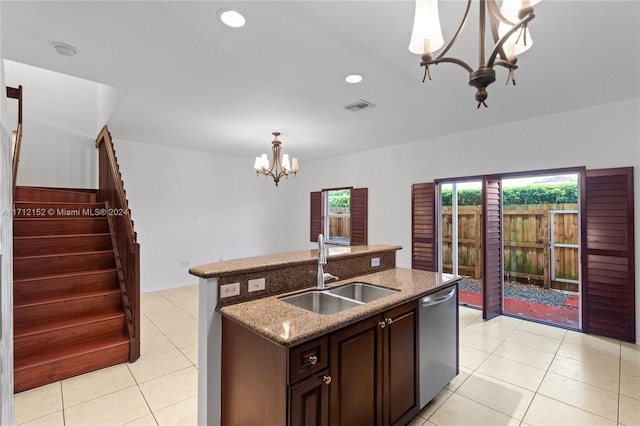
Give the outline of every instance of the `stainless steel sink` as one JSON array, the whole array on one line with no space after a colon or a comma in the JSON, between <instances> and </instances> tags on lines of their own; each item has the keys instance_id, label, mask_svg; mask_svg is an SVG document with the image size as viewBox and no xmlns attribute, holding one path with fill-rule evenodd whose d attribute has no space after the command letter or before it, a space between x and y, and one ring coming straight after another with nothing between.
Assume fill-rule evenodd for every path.
<instances>
[{"instance_id":1,"label":"stainless steel sink","mask_svg":"<svg viewBox=\"0 0 640 426\"><path fill-rule=\"evenodd\" d=\"M363 304L364 303L331 294L325 291L311 291L308 292L280 298L280 300L319 314L326 315L337 313L350 308Z\"/></svg>"},{"instance_id":2,"label":"stainless steel sink","mask_svg":"<svg viewBox=\"0 0 640 426\"><path fill-rule=\"evenodd\" d=\"M370 302L395 293L400 290L390 289L369 284L360 282L352 283L342 286L328 289L327 292L361 302L365 303Z\"/></svg>"},{"instance_id":3,"label":"stainless steel sink","mask_svg":"<svg viewBox=\"0 0 640 426\"><path fill-rule=\"evenodd\" d=\"M394 294L400 290L386 288L360 282L356 282L320 291L319 290L307 292L279 298L281 300L299 307L319 314L326 315L337 313L356 306L376 300L389 295Z\"/></svg>"}]
</instances>

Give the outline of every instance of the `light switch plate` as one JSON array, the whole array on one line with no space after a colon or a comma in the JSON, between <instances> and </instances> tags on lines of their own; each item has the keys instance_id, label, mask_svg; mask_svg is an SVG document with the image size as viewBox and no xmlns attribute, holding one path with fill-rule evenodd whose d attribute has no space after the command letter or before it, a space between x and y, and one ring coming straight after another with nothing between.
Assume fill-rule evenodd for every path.
<instances>
[{"instance_id":1,"label":"light switch plate","mask_svg":"<svg viewBox=\"0 0 640 426\"><path fill-rule=\"evenodd\" d=\"M371 258L371 267L379 267L380 265L380 258L378 257L374 257L376 258Z\"/></svg>"},{"instance_id":2,"label":"light switch plate","mask_svg":"<svg viewBox=\"0 0 640 426\"><path fill-rule=\"evenodd\" d=\"M240 293L240 283L238 282L239 283L235 283L223 285L220 286L221 291L220 298L222 298L234 296L238 296Z\"/></svg>"},{"instance_id":3,"label":"light switch plate","mask_svg":"<svg viewBox=\"0 0 640 426\"><path fill-rule=\"evenodd\" d=\"M257 279L252 279L248 281L248 290L249 292L253 292L263 290L265 289L265 278L259 278Z\"/></svg>"}]
</instances>

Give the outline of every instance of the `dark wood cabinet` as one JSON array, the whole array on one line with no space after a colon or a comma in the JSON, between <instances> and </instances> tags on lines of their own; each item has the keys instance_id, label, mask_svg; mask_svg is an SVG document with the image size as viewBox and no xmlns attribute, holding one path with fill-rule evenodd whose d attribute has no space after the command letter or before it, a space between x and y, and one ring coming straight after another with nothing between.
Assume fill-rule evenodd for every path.
<instances>
[{"instance_id":1,"label":"dark wood cabinet","mask_svg":"<svg viewBox=\"0 0 640 426\"><path fill-rule=\"evenodd\" d=\"M395 425L408 423L419 411L419 377L418 306L417 301L390 311L385 315L386 327L383 342L383 360L385 386L383 386L383 424Z\"/></svg>"},{"instance_id":2,"label":"dark wood cabinet","mask_svg":"<svg viewBox=\"0 0 640 426\"><path fill-rule=\"evenodd\" d=\"M416 300L289 349L276 344L228 319L223 317L222 355L222 425L263 424L268 419L270 424L286 424L292 426L406 425L419 412L417 314L418 304Z\"/></svg>"},{"instance_id":3,"label":"dark wood cabinet","mask_svg":"<svg viewBox=\"0 0 640 426\"><path fill-rule=\"evenodd\" d=\"M380 425L382 418L382 394L378 392L381 388L382 366L378 355L382 348L382 329L379 325L382 317L377 316L347 327L330 335L330 373L332 380L330 387L330 416L332 425Z\"/></svg>"},{"instance_id":4,"label":"dark wood cabinet","mask_svg":"<svg viewBox=\"0 0 640 426\"><path fill-rule=\"evenodd\" d=\"M290 388L289 403L289 425L312 426L329 426L329 385L332 383L327 369L295 385Z\"/></svg>"},{"instance_id":5,"label":"dark wood cabinet","mask_svg":"<svg viewBox=\"0 0 640 426\"><path fill-rule=\"evenodd\" d=\"M418 395L418 379L417 302L413 302L360 322L334 333L330 337L330 373L332 380L330 387L330 410L331 424L340 425L391 425L408 423L419 411Z\"/></svg>"}]
</instances>

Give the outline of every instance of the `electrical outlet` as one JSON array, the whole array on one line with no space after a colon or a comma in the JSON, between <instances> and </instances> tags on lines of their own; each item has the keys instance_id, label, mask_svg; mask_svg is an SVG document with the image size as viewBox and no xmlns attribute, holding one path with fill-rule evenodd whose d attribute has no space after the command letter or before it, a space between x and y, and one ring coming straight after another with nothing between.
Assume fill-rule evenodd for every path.
<instances>
[{"instance_id":1,"label":"electrical outlet","mask_svg":"<svg viewBox=\"0 0 640 426\"><path fill-rule=\"evenodd\" d=\"M184 260L181 262L181 266L187 268L190 266L190 261L188 260Z\"/></svg>"},{"instance_id":2,"label":"electrical outlet","mask_svg":"<svg viewBox=\"0 0 640 426\"><path fill-rule=\"evenodd\" d=\"M248 281L248 290L249 292L253 292L263 290L265 289L265 278L259 278L257 279L252 279Z\"/></svg>"},{"instance_id":3,"label":"electrical outlet","mask_svg":"<svg viewBox=\"0 0 640 426\"><path fill-rule=\"evenodd\" d=\"M380 265L380 258L378 257L374 257L376 258L371 258L371 267L379 267Z\"/></svg>"},{"instance_id":4,"label":"electrical outlet","mask_svg":"<svg viewBox=\"0 0 640 426\"><path fill-rule=\"evenodd\" d=\"M223 285L220 286L220 297L223 298L234 296L238 296L240 293L240 283L238 282L239 283L235 283Z\"/></svg>"}]
</instances>

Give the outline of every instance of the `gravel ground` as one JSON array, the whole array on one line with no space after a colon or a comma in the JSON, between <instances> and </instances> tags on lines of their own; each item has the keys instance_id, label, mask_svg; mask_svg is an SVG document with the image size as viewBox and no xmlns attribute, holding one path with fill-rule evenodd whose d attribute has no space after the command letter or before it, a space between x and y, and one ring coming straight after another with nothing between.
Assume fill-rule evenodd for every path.
<instances>
[{"instance_id":1,"label":"gravel ground","mask_svg":"<svg viewBox=\"0 0 640 426\"><path fill-rule=\"evenodd\" d=\"M552 306L563 306L570 309L577 309L564 306L564 303L569 296L578 293L560 290L550 289L544 289L539 286L515 283L505 283L504 290L504 296L508 298L544 304ZM481 281L467 278L463 278L459 284L459 289L476 293L481 293Z\"/></svg>"}]
</instances>

